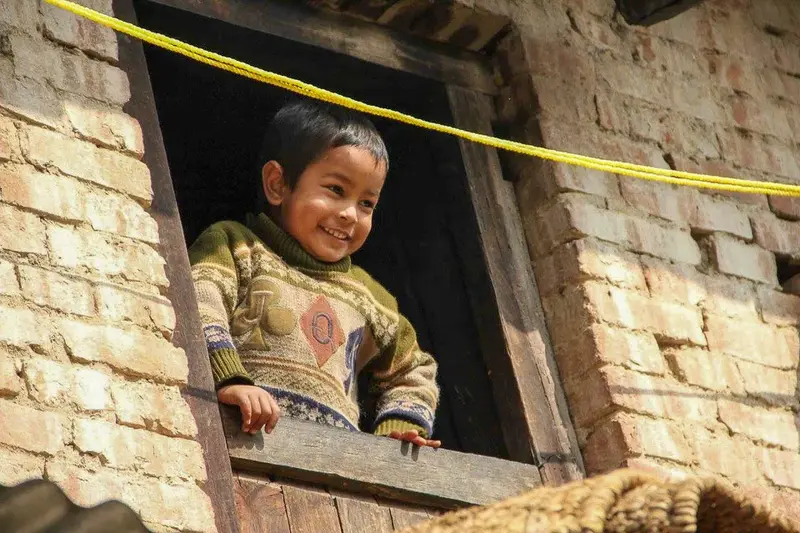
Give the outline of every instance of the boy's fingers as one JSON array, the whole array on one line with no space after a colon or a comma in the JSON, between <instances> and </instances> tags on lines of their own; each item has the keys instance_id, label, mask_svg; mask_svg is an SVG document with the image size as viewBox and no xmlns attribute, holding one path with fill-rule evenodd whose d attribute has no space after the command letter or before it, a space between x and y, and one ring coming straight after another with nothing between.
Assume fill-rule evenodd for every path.
<instances>
[{"instance_id":1,"label":"boy's fingers","mask_svg":"<svg viewBox=\"0 0 800 533\"><path fill-rule=\"evenodd\" d=\"M264 425L268 423L272 413L272 407L266 396L262 394L257 397L261 407L261 415L254 426L255 427L250 428L255 432L260 430Z\"/></svg>"},{"instance_id":2,"label":"boy's fingers","mask_svg":"<svg viewBox=\"0 0 800 533\"><path fill-rule=\"evenodd\" d=\"M274 429L280 417L280 408L275 400L270 395L266 398L268 399L272 406L272 411L268 421L266 429L267 433L271 433Z\"/></svg>"},{"instance_id":3,"label":"boy's fingers","mask_svg":"<svg viewBox=\"0 0 800 533\"><path fill-rule=\"evenodd\" d=\"M427 443L428 446L433 448L436 449L440 447L441 445L441 441L439 440L429 440Z\"/></svg>"},{"instance_id":4,"label":"boy's fingers","mask_svg":"<svg viewBox=\"0 0 800 533\"><path fill-rule=\"evenodd\" d=\"M240 398L239 403L242 415L242 422L243 420L242 431L248 432L250 424L252 414L252 406L249 397L245 395Z\"/></svg>"},{"instance_id":5,"label":"boy's fingers","mask_svg":"<svg viewBox=\"0 0 800 533\"><path fill-rule=\"evenodd\" d=\"M251 421L249 425L249 432L254 433L260 428L259 422L262 415L262 408L261 404L257 395L253 395L249 398L252 408Z\"/></svg>"}]
</instances>

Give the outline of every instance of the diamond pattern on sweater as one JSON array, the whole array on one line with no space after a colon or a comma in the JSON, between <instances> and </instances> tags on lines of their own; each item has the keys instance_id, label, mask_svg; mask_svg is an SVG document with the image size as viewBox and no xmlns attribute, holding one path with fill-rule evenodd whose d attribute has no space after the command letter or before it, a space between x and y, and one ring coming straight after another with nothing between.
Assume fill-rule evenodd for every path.
<instances>
[{"instance_id":1,"label":"diamond pattern on sweater","mask_svg":"<svg viewBox=\"0 0 800 533\"><path fill-rule=\"evenodd\" d=\"M338 317L325 296L319 296L312 305L301 317L301 328L316 358L319 367L323 366L345 341L344 333L339 323Z\"/></svg>"}]
</instances>

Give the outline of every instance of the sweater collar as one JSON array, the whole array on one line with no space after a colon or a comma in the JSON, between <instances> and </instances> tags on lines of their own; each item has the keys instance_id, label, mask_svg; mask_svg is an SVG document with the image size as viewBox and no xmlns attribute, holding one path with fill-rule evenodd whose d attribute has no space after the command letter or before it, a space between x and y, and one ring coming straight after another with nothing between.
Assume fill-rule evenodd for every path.
<instances>
[{"instance_id":1,"label":"sweater collar","mask_svg":"<svg viewBox=\"0 0 800 533\"><path fill-rule=\"evenodd\" d=\"M247 226L290 266L309 271L322 272L349 272L351 265L351 260L349 256L333 263L319 261L303 249L299 242L281 228L271 219L262 212L257 215L247 214Z\"/></svg>"}]
</instances>

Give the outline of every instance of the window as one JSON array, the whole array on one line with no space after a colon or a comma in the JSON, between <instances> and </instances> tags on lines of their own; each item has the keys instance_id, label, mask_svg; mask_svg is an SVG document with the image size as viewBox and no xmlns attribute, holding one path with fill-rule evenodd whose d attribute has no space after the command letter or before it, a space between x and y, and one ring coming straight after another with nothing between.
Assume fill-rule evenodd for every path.
<instances>
[{"instance_id":1,"label":"window","mask_svg":"<svg viewBox=\"0 0 800 533\"><path fill-rule=\"evenodd\" d=\"M371 238L355 259L397 296L401 310L416 327L421 345L439 360L442 395L436 435L446 446L475 456L423 451L400 469L433 468L440 478L482 477L482 489L467 487L490 498L538 479L567 479L580 465L576 444L564 441L565 408L552 388L554 369L511 184L503 181L496 152L453 138L374 118L389 147L392 167ZM425 47L375 27L275 2L254 4L238 0L223 3L166 0L117 0L119 13L135 14L144 26L271 70L277 71L368 102L477 131L490 132L492 78L484 60L474 54L444 53L435 46ZM254 164L266 119L290 96L285 92L148 47L145 66L141 52L132 47L121 55L132 82L132 112L152 135L147 155L156 194L154 209L168 241L163 243L172 280L171 297L179 315L179 340L189 352L197 401L209 402L207 362L195 354L205 353L199 329L192 325L191 287L184 247L212 222L252 210ZM443 506L473 502L462 488L427 486L411 475L394 483L385 469L357 468L362 456L346 457L327 428L282 421L282 426L305 435L305 442L330 441L322 462L311 461L301 444L282 455L269 443L242 436L229 439L234 467ZM368 435L347 435L348 447L376 446L374 454L397 455L396 443L365 444ZM150 79L159 121L155 125L154 110L146 77ZM220 418L206 404L203 416Z\"/></svg>"}]
</instances>

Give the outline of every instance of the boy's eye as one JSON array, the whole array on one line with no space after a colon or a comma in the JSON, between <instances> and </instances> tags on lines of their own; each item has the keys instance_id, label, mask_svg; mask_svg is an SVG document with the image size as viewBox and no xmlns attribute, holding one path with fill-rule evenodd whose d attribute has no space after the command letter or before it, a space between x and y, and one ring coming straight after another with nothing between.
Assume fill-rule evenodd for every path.
<instances>
[{"instance_id":1,"label":"boy's eye","mask_svg":"<svg viewBox=\"0 0 800 533\"><path fill-rule=\"evenodd\" d=\"M341 186L337 185L329 185L325 187L339 196L345 195L344 194L344 190Z\"/></svg>"},{"instance_id":2,"label":"boy's eye","mask_svg":"<svg viewBox=\"0 0 800 533\"><path fill-rule=\"evenodd\" d=\"M372 211L375 207L375 202L368 200L364 200L360 202L361 206L366 208Z\"/></svg>"}]
</instances>

